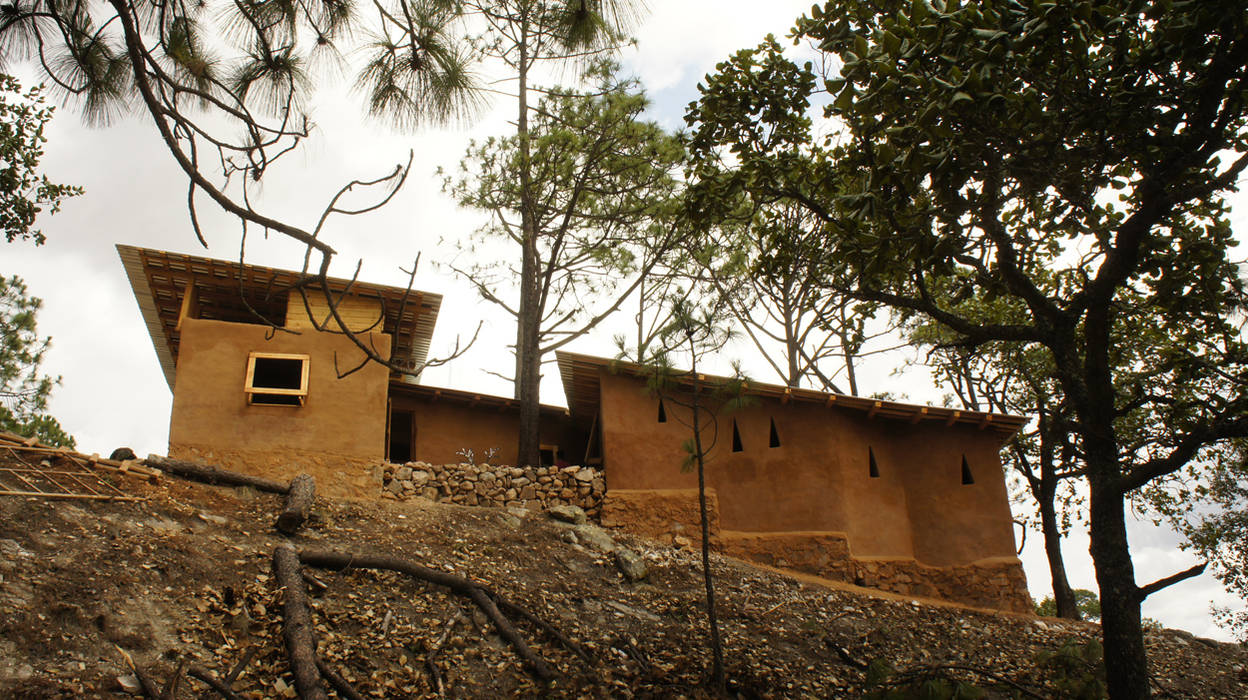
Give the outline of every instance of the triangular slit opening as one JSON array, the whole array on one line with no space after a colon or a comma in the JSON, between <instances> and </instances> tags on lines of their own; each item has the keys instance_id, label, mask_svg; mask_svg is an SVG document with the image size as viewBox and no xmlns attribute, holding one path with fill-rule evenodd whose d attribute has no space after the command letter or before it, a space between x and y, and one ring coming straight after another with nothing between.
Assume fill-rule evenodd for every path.
<instances>
[{"instance_id":1,"label":"triangular slit opening","mask_svg":"<svg viewBox=\"0 0 1248 700\"><path fill-rule=\"evenodd\" d=\"M732 448L732 452L743 452L743 447L737 423L733 418Z\"/></svg>"},{"instance_id":2,"label":"triangular slit opening","mask_svg":"<svg viewBox=\"0 0 1248 700\"><path fill-rule=\"evenodd\" d=\"M880 474L878 464L874 453L873 448L869 447L869 477L874 478L879 478Z\"/></svg>"},{"instance_id":3,"label":"triangular slit opening","mask_svg":"<svg viewBox=\"0 0 1248 700\"><path fill-rule=\"evenodd\" d=\"M657 422L662 423L667 422L667 417L664 402L660 398L658 406L658 415Z\"/></svg>"},{"instance_id":4,"label":"triangular slit opening","mask_svg":"<svg viewBox=\"0 0 1248 700\"><path fill-rule=\"evenodd\" d=\"M974 480L973 475L969 467L967 459L965 455L962 456L961 471L961 483L964 485L971 485L975 483Z\"/></svg>"},{"instance_id":5,"label":"triangular slit opening","mask_svg":"<svg viewBox=\"0 0 1248 700\"><path fill-rule=\"evenodd\" d=\"M777 448L781 446L781 444L775 422L773 417L770 421L770 427L769 448Z\"/></svg>"}]
</instances>

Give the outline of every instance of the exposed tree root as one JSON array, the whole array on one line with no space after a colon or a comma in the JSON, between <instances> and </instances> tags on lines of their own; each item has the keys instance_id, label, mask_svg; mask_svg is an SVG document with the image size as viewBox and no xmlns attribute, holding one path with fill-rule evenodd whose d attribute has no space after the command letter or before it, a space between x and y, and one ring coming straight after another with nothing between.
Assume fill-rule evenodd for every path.
<instances>
[{"instance_id":1,"label":"exposed tree root","mask_svg":"<svg viewBox=\"0 0 1248 700\"><path fill-rule=\"evenodd\" d=\"M457 594L472 600L492 622L499 633L512 647L515 652L528 667L535 677L543 681L551 681L555 676L555 672L544 660L535 654L512 623L500 610L501 606L513 611L521 611L519 607L507 601L487 587L460 576L433 569L405 560L392 557L356 555L329 551L305 550L299 553L299 560L309 566L334 570L357 568L389 570L399 572L420 580L448 588ZM584 655L584 651L557 632L555 636L577 654ZM536 617L522 611L521 616L531 620ZM554 630L548 625L539 625L545 630Z\"/></svg>"}]
</instances>

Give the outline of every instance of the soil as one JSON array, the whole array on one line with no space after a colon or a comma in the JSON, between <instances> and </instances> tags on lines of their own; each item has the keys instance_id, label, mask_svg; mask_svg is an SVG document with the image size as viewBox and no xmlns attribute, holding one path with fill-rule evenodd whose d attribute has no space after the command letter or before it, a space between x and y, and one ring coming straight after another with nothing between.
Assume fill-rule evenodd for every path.
<instances>
[{"instance_id":1,"label":"soil","mask_svg":"<svg viewBox=\"0 0 1248 700\"><path fill-rule=\"evenodd\" d=\"M139 692L125 657L161 686L185 660L221 678L245 660L232 688L244 698L295 697L281 636L281 598L269 564L275 545L292 540L297 546L402 557L478 580L541 617L583 646L593 660L585 662L525 621L516 623L536 651L561 674L549 687L536 681L471 603L441 588L392 573L310 570L319 654L366 697L705 697L709 657L699 552L612 532L615 542L642 555L650 573L642 583L628 583L609 554L582 545L567 526L537 512L395 501L360 502L319 500L310 523L292 539L273 530L282 497L240 488L206 486L166 477L154 483L113 475L113 483L144 500L120 502L0 496L0 698L125 697ZM881 675L887 685L933 675L974 684L995 697L1060 697L1082 682L1095 683L1095 625L976 610L878 593L754 566L713 554L712 559L730 690L738 697L861 697ZM1248 698L1248 653L1239 647L1164 629L1147 636L1156 692L1182 698ZM200 681L182 677L178 697L219 697Z\"/></svg>"}]
</instances>

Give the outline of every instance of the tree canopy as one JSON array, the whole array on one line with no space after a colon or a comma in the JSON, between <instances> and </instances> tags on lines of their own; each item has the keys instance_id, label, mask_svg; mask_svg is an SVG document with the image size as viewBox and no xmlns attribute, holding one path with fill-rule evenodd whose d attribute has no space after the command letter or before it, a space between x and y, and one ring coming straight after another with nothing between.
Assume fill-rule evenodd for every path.
<instances>
[{"instance_id":1,"label":"tree canopy","mask_svg":"<svg viewBox=\"0 0 1248 700\"><path fill-rule=\"evenodd\" d=\"M25 91L15 78L0 73L0 225L7 241L32 240L37 246L46 241L43 233L34 227L36 216L46 209L50 214L58 211L64 199L81 194L81 188L54 183L38 170L45 142L44 129L52 115L52 108L47 105L42 85Z\"/></svg>"},{"instance_id":2,"label":"tree canopy","mask_svg":"<svg viewBox=\"0 0 1248 700\"><path fill-rule=\"evenodd\" d=\"M710 77L689 116L709 193L743 189L801 203L823 219L827 259L856 270L844 292L940 323L968 348L991 342L1018 343L1047 352L1089 486L1091 547L1101 595L1109 687L1113 698L1147 697L1150 691L1138 609L1145 595L1200 571L1199 567L1147 585L1136 582L1126 535L1125 501L1230 439L1248 434L1248 356L1242 311L1248 299L1225 201L1248 165L1248 12L1200 3L1096 2L889 2L865 4L845 0L825 3L797 21L797 35L822 55L822 75L791 63L773 43L737 54ZM1128 328L1151 328L1126 352L1114 341ZM1013 315L985 314L977 301L1000 300ZM826 103L819 123L809 115L814 98Z\"/></svg>"},{"instance_id":3,"label":"tree canopy","mask_svg":"<svg viewBox=\"0 0 1248 700\"><path fill-rule=\"evenodd\" d=\"M0 277L0 430L37 438L48 445L74 447L74 440L47 411L47 403L60 378L42 374L39 369L51 344L51 338L39 336L37 330L37 314L42 305L41 299L29 295L26 285L18 276L7 278Z\"/></svg>"}]
</instances>

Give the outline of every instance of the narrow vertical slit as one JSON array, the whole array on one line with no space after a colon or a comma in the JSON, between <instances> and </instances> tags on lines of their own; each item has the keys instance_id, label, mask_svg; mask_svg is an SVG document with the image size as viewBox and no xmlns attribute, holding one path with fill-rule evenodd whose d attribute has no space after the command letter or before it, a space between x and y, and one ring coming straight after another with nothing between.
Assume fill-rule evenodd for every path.
<instances>
[{"instance_id":1,"label":"narrow vertical slit","mask_svg":"<svg viewBox=\"0 0 1248 700\"><path fill-rule=\"evenodd\" d=\"M774 419L774 416L770 420L770 427L769 448L777 448L781 446L780 440Z\"/></svg>"},{"instance_id":2,"label":"narrow vertical slit","mask_svg":"<svg viewBox=\"0 0 1248 700\"><path fill-rule=\"evenodd\" d=\"M732 452L743 452L743 447L737 423L734 417L732 426L733 430L732 437Z\"/></svg>"},{"instance_id":3,"label":"narrow vertical slit","mask_svg":"<svg viewBox=\"0 0 1248 700\"><path fill-rule=\"evenodd\" d=\"M869 477L874 478L879 478L880 474L877 461L873 449L869 445Z\"/></svg>"},{"instance_id":4,"label":"narrow vertical slit","mask_svg":"<svg viewBox=\"0 0 1248 700\"><path fill-rule=\"evenodd\" d=\"M664 402L660 398L658 408L658 417L657 422L662 423L667 422L667 417Z\"/></svg>"},{"instance_id":5,"label":"narrow vertical slit","mask_svg":"<svg viewBox=\"0 0 1248 700\"><path fill-rule=\"evenodd\" d=\"M964 485L973 485L975 482L971 471L969 467L967 459L965 455L962 456L961 471L961 483Z\"/></svg>"}]
</instances>

